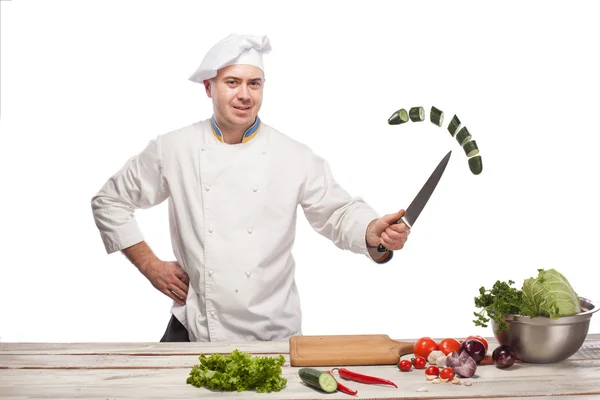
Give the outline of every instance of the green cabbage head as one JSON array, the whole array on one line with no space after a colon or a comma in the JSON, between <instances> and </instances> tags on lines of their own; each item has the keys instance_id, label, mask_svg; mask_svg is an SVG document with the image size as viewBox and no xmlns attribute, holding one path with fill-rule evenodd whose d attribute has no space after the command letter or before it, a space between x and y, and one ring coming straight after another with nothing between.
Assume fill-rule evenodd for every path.
<instances>
[{"instance_id":1,"label":"green cabbage head","mask_svg":"<svg viewBox=\"0 0 600 400\"><path fill-rule=\"evenodd\" d=\"M546 270L542 269L538 269L538 276L527 279L524 281L522 289L523 295L522 315L537 316L543 316L556 319L562 316L572 315L581 312L581 309L579 297L563 274L553 269Z\"/></svg>"}]
</instances>

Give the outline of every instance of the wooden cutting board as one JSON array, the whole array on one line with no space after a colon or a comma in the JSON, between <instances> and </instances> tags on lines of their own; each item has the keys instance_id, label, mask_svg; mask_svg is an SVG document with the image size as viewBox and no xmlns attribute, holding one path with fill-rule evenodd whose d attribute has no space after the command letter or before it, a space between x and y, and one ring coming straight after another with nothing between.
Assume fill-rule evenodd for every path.
<instances>
[{"instance_id":1,"label":"wooden cutting board","mask_svg":"<svg viewBox=\"0 0 600 400\"><path fill-rule=\"evenodd\" d=\"M336 335L314 336L292 336L289 340L291 366L331 366L354 365L380 365L397 364L401 356L413 353L414 343L397 341L392 339L387 335L379 334L369 334L367 335Z\"/></svg>"}]
</instances>

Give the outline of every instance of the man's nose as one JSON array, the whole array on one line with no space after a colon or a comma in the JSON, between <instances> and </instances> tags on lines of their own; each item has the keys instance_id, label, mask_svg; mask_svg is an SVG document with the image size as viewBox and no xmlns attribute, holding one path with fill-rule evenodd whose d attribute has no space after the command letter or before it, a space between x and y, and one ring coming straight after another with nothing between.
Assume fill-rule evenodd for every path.
<instances>
[{"instance_id":1,"label":"man's nose","mask_svg":"<svg viewBox=\"0 0 600 400\"><path fill-rule=\"evenodd\" d=\"M247 99L250 97L249 92L247 85L240 85L239 88L238 93L238 97L241 99Z\"/></svg>"}]
</instances>

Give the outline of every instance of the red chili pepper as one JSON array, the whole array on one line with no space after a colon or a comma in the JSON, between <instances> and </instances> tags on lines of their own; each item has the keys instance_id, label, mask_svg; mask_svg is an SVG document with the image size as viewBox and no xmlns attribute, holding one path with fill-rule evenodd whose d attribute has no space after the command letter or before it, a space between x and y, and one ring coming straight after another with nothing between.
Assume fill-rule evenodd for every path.
<instances>
[{"instance_id":1,"label":"red chili pepper","mask_svg":"<svg viewBox=\"0 0 600 400\"><path fill-rule=\"evenodd\" d=\"M337 381L337 388L338 390L343 392L344 393L352 395L356 395L358 392L357 390L353 390L340 383L341 382ZM332 372L330 369L329 373L332 374Z\"/></svg>"},{"instance_id":2,"label":"red chili pepper","mask_svg":"<svg viewBox=\"0 0 600 400\"><path fill-rule=\"evenodd\" d=\"M355 395L359 392L357 390L353 390L345 386L339 382L338 383L337 389L347 394L354 395Z\"/></svg>"},{"instance_id":3,"label":"red chili pepper","mask_svg":"<svg viewBox=\"0 0 600 400\"><path fill-rule=\"evenodd\" d=\"M346 379L368 384L386 384L391 385L397 388L399 387L393 382L389 380L361 374L356 372L351 371L345 368L333 368L338 370L340 377Z\"/></svg>"}]
</instances>

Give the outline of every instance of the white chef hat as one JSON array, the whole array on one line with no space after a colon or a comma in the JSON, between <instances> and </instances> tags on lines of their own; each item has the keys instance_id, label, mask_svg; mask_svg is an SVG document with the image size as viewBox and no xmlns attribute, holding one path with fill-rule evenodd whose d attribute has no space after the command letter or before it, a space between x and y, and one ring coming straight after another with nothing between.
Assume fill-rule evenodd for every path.
<instances>
[{"instance_id":1,"label":"white chef hat","mask_svg":"<svg viewBox=\"0 0 600 400\"><path fill-rule=\"evenodd\" d=\"M218 70L229 65L238 64L247 64L256 66L264 71L262 55L270 52L271 48L270 41L266 35L258 36L232 34L221 40L208 51L197 70L188 79L198 83L203 83L204 80L212 78L217 75Z\"/></svg>"}]
</instances>

